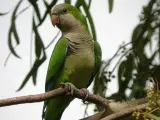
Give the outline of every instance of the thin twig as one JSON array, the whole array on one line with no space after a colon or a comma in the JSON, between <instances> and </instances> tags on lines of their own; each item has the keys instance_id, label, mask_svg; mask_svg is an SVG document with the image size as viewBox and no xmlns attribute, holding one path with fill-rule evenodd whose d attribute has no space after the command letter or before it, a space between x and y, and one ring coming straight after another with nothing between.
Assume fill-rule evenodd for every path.
<instances>
[{"instance_id":1,"label":"thin twig","mask_svg":"<svg viewBox=\"0 0 160 120\"><path fill-rule=\"evenodd\" d=\"M28 5L28 6L22 9L16 16L17 17L28 9L31 5Z\"/></svg>"},{"instance_id":2,"label":"thin twig","mask_svg":"<svg viewBox=\"0 0 160 120\"><path fill-rule=\"evenodd\" d=\"M114 67L111 72L111 76L112 74L115 70L119 63L126 54L128 53L133 49L131 48L123 54L119 59Z\"/></svg>"},{"instance_id":3,"label":"thin twig","mask_svg":"<svg viewBox=\"0 0 160 120\"><path fill-rule=\"evenodd\" d=\"M119 48L115 53L109 60L104 67L102 71L104 71L106 68L111 62L118 54L121 49L127 46L133 42L130 42L124 45L119 47Z\"/></svg>"}]
</instances>

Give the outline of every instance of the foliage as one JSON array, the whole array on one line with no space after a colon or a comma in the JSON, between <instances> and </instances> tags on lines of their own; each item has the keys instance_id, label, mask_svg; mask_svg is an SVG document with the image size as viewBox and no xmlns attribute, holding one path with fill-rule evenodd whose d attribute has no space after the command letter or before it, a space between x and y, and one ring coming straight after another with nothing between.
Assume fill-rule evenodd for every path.
<instances>
[{"instance_id":1,"label":"foliage","mask_svg":"<svg viewBox=\"0 0 160 120\"><path fill-rule=\"evenodd\" d=\"M101 70L99 74L96 78L95 80L96 82L94 92L104 96L107 90L107 83L111 81L115 76L115 70L116 68L118 72L117 76L118 84L119 87L118 92L109 97L118 100L146 97L146 92L144 88L146 87L146 84L150 77L154 78L154 82L156 82L160 83L160 73L159 75L160 67L160 16L160 1L158 0L152 0L144 7L142 12L140 16L140 21L133 31L132 38L130 42L126 44L122 44L120 47L110 60L106 61L104 61L101 67ZM118 60L112 69L111 65L114 60L117 60L118 57ZM132 91L128 97L125 93L128 89Z\"/></svg>"}]
</instances>

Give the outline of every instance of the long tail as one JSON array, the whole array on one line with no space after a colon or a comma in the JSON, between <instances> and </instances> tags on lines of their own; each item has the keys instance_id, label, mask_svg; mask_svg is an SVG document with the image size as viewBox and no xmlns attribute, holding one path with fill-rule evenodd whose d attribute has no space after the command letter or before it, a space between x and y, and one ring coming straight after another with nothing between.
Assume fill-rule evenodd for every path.
<instances>
[{"instance_id":1,"label":"long tail","mask_svg":"<svg viewBox=\"0 0 160 120\"><path fill-rule=\"evenodd\" d=\"M74 99L68 96L61 96L54 99L51 99L47 102L45 114L44 112L44 120L60 120L62 115L64 111L72 100Z\"/></svg>"}]
</instances>

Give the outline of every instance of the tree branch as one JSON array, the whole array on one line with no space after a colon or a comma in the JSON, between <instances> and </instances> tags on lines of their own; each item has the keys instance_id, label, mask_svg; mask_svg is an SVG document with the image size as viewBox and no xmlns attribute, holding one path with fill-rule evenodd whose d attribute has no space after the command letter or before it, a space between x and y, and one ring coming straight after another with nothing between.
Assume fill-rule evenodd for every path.
<instances>
[{"instance_id":1,"label":"tree branch","mask_svg":"<svg viewBox=\"0 0 160 120\"><path fill-rule=\"evenodd\" d=\"M113 120L117 119L120 120L120 118L123 118L123 120L129 120L133 119L133 116L130 116L132 112L137 110L138 109L140 110L141 108L139 107L144 107L143 105L147 103L148 101L148 99L146 98L141 98L143 99L139 99L127 101L119 102L113 101L109 103L108 104L108 108L103 111L99 112L95 114L82 119L80 120L102 120L100 119L105 120L112 120L115 119Z\"/></svg>"},{"instance_id":2,"label":"tree branch","mask_svg":"<svg viewBox=\"0 0 160 120\"><path fill-rule=\"evenodd\" d=\"M138 105L134 107L128 108L125 109L119 112L114 113L110 115L109 115L106 117L100 120L120 120L118 119L123 118L129 116L135 111L140 110L144 110L146 107L147 103L139 105Z\"/></svg>"},{"instance_id":3,"label":"tree branch","mask_svg":"<svg viewBox=\"0 0 160 120\"><path fill-rule=\"evenodd\" d=\"M67 88L58 88L56 89L55 89L51 91L45 93L33 95L24 96L16 97L5 99L0 100L0 107L14 105L28 103L41 102L45 100L57 97L57 96L68 95L68 91ZM109 101L104 98L101 97L96 95L92 94L89 93L89 94L86 100L87 101L107 107L107 106L109 102ZM73 97L79 98L80 99L84 99L86 95L84 92L85 91L80 90L76 88L74 88L74 92Z\"/></svg>"},{"instance_id":4,"label":"tree branch","mask_svg":"<svg viewBox=\"0 0 160 120\"><path fill-rule=\"evenodd\" d=\"M91 94L89 92L89 94L86 100L87 101L103 106L105 108L107 108L104 111L94 115L87 118L82 119L85 120L98 120L101 118L102 118L101 120L113 120L118 119L131 115L132 113L133 112L137 110L141 110L145 109L147 100L145 99L141 99L132 101L124 102L112 102L108 100L97 95ZM58 96L66 95L71 96L71 95L68 89L66 88L58 88L51 91L45 93L33 95L24 96L16 97L5 99L0 100L0 107L8 106L13 105L28 103L41 102L48 99L55 98ZM84 90L80 90L76 88L74 88L74 92L72 96L80 99L84 99L86 96L86 92L85 94ZM109 113L111 114L107 116L106 113L112 111L112 113ZM115 107L116 105L116 109ZM138 105L139 104L141 105ZM106 116L108 117L105 117Z\"/></svg>"}]
</instances>

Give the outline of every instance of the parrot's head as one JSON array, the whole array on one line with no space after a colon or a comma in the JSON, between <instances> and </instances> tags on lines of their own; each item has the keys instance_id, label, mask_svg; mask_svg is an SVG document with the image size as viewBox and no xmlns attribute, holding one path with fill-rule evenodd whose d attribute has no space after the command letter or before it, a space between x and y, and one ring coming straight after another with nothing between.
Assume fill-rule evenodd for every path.
<instances>
[{"instance_id":1,"label":"parrot's head","mask_svg":"<svg viewBox=\"0 0 160 120\"><path fill-rule=\"evenodd\" d=\"M88 29L86 19L79 10L75 7L69 4L59 4L55 6L54 6L51 12L51 20L53 25L55 26L55 25L63 32L67 32L71 30L76 30L72 28L74 28L78 26L78 25L82 25Z\"/></svg>"}]
</instances>

